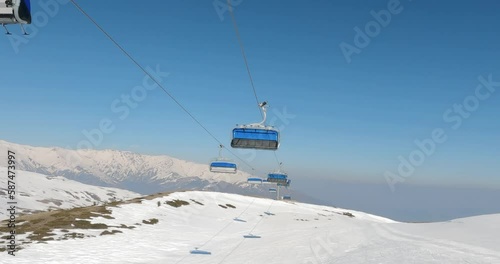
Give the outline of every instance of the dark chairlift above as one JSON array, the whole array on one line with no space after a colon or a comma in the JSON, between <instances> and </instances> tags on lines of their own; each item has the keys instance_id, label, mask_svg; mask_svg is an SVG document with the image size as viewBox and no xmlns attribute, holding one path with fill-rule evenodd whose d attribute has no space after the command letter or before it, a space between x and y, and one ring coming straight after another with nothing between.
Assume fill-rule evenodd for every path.
<instances>
[{"instance_id":1,"label":"dark chairlift above","mask_svg":"<svg viewBox=\"0 0 500 264\"><path fill-rule=\"evenodd\" d=\"M236 148L254 149L265 150L277 150L279 147L279 140L280 136L278 130L271 126L265 126L266 116L266 108L267 102L264 102L259 105L261 107L263 114L263 119L260 123L256 123L247 125L241 125L233 129L232 141L231 142L231 147Z\"/></svg>"},{"instance_id":2,"label":"dark chairlift above","mask_svg":"<svg viewBox=\"0 0 500 264\"><path fill-rule=\"evenodd\" d=\"M27 35L27 33L24 29L23 24L31 24L32 19L31 16L31 5L29 0L0 0L0 23L4 28L6 30L6 34L11 35L6 26L6 25L11 24L19 24L21 27L24 34Z\"/></svg>"}]
</instances>

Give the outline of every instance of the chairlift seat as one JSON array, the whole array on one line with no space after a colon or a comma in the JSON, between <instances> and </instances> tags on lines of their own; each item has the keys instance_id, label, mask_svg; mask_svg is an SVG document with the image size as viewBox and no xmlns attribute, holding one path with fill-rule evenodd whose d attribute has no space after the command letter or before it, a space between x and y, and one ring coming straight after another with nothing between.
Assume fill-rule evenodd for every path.
<instances>
[{"instance_id":1,"label":"chairlift seat","mask_svg":"<svg viewBox=\"0 0 500 264\"><path fill-rule=\"evenodd\" d=\"M221 160L217 160L210 163L210 170L211 172L224 173L236 173L237 171L237 166L234 162Z\"/></svg>"},{"instance_id":2,"label":"chairlift seat","mask_svg":"<svg viewBox=\"0 0 500 264\"><path fill-rule=\"evenodd\" d=\"M4 25L5 24L31 24L31 6L29 0L12 0L12 5L7 6L4 0L0 2L0 24Z\"/></svg>"},{"instance_id":3,"label":"chairlift seat","mask_svg":"<svg viewBox=\"0 0 500 264\"><path fill-rule=\"evenodd\" d=\"M247 182L252 183L263 183L263 179L261 178L253 177L251 177L247 179Z\"/></svg>"},{"instance_id":4,"label":"chairlift seat","mask_svg":"<svg viewBox=\"0 0 500 264\"><path fill-rule=\"evenodd\" d=\"M231 147L236 148L254 149L271 150L277 150L279 147L279 133L277 130L270 127L239 127L233 129L233 135L231 143Z\"/></svg>"},{"instance_id":5,"label":"chairlift seat","mask_svg":"<svg viewBox=\"0 0 500 264\"><path fill-rule=\"evenodd\" d=\"M281 173L269 173L268 176L267 180L268 182L279 183L286 184L287 182L287 174Z\"/></svg>"}]
</instances>

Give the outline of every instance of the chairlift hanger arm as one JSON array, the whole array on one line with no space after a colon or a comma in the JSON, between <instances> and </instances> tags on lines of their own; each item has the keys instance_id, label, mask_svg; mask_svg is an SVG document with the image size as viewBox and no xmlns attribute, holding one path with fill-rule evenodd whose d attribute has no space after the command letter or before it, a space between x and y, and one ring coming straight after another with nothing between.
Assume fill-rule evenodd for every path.
<instances>
[{"instance_id":1,"label":"chairlift hanger arm","mask_svg":"<svg viewBox=\"0 0 500 264\"><path fill-rule=\"evenodd\" d=\"M261 108L263 119L260 123L255 123L248 125L250 126L265 127L265 123L267 116L267 102L265 101L259 104L260 109Z\"/></svg>"}]
</instances>

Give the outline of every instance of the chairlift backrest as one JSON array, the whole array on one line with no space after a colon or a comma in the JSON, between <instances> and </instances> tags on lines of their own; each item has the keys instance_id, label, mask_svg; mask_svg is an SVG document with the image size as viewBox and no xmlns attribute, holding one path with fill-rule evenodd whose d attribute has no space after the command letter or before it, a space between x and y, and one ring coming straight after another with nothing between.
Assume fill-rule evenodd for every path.
<instances>
[{"instance_id":1,"label":"chairlift backrest","mask_svg":"<svg viewBox=\"0 0 500 264\"><path fill-rule=\"evenodd\" d=\"M261 178L251 177L247 179L247 182L260 183L264 182L263 181L263 179Z\"/></svg>"},{"instance_id":2,"label":"chairlift backrest","mask_svg":"<svg viewBox=\"0 0 500 264\"><path fill-rule=\"evenodd\" d=\"M236 173L237 171L237 166L235 163L227 161L214 161L210 163L210 170L211 172L226 173Z\"/></svg>"},{"instance_id":3,"label":"chairlift backrest","mask_svg":"<svg viewBox=\"0 0 500 264\"><path fill-rule=\"evenodd\" d=\"M277 150L279 147L279 133L276 129L263 127L238 127L233 129L232 141L231 142L231 147L236 148L246 148L268 150Z\"/></svg>"},{"instance_id":4,"label":"chairlift backrest","mask_svg":"<svg viewBox=\"0 0 500 264\"><path fill-rule=\"evenodd\" d=\"M219 145L219 156L210 163L210 170L211 172L222 173L236 173L237 171L237 164L235 163L231 160L223 157L222 154L223 145Z\"/></svg>"}]
</instances>

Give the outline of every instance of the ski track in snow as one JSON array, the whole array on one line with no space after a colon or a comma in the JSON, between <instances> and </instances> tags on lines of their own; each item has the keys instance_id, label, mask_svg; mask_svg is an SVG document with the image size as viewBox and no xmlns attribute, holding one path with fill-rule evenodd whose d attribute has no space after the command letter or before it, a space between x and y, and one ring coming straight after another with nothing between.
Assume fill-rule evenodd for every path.
<instances>
[{"instance_id":1,"label":"ski track in snow","mask_svg":"<svg viewBox=\"0 0 500 264\"><path fill-rule=\"evenodd\" d=\"M500 253L484 248L448 240L429 238L422 237L417 235L407 233L397 230L397 225L409 225L407 224L396 224L394 225L376 225L376 230L381 232L386 235L383 237L393 240L403 241L428 245L446 250L453 251L457 254L464 254L472 256L477 260L479 256L480 257L493 261L487 263L500 263Z\"/></svg>"}]
</instances>

